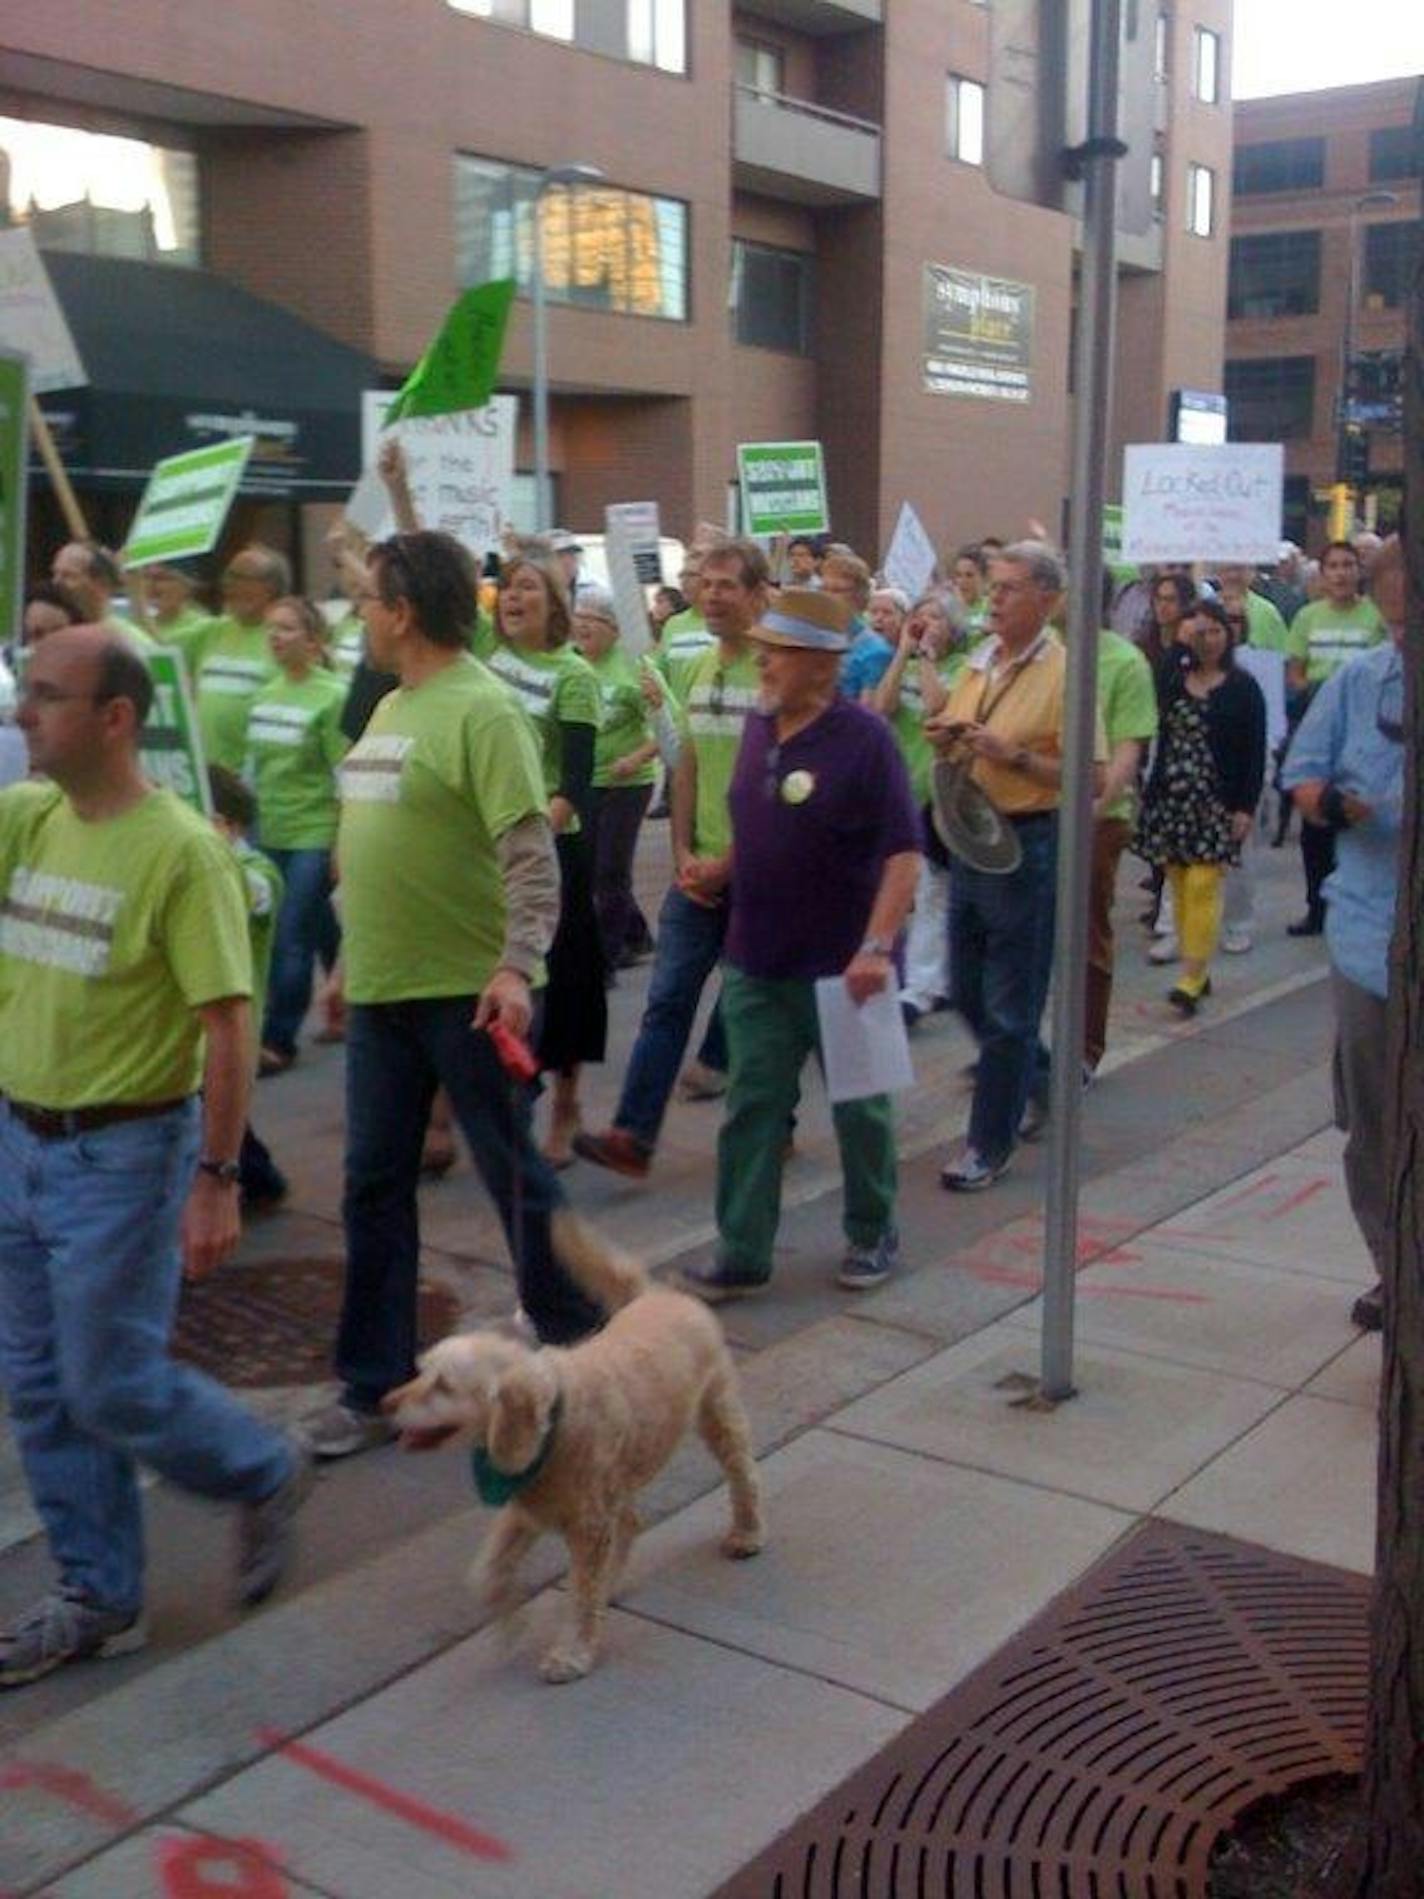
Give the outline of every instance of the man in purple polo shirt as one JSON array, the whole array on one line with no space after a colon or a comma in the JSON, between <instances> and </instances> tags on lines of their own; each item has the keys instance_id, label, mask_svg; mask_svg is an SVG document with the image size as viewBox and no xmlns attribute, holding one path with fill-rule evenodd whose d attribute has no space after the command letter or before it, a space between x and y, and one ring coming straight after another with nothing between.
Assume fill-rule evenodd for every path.
<instances>
[{"instance_id":1,"label":"man in purple polo shirt","mask_svg":"<svg viewBox=\"0 0 1424 1899\"><path fill-rule=\"evenodd\" d=\"M731 907L725 953L723 1006L730 1060L726 1118L719 1138L717 1208L720 1244L714 1264L684 1270L687 1287L712 1303L753 1293L769 1282L778 1223L785 1130L798 1100L801 1069L818 1044L815 980L840 974L857 1006L897 980L891 953L914 896L919 866L919 824L907 774L891 729L871 711L838 695L839 662L847 646L847 604L825 591L786 587L750 633L760 678L759 706L748 714L729 798L732 823ZM834 1119L845 1185L844 1228L849 1245L837 1277L843 1286L864 1290L882 1283L897 1265L895 1134L889 1098L883 1095L835 1105Z\"/></svg>"}]
</instances>

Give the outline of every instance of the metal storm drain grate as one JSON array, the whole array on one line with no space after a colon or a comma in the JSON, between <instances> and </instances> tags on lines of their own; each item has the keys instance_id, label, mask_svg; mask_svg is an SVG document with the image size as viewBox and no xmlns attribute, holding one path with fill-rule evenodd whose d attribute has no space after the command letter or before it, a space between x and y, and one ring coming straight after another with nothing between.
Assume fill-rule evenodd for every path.
<instances>
[{"instance_id":1,"label":"metal storm drain grate","mask_svg":"<svg viewBox=\"0 0 1424 1899\"><path fill-rule=\"evenodd\" d=\"M183 1287L172 1345L173 1356L207 1371L228 1385L251 1388L313 1384L331 1378L331 1357L341 1305L344 1271L341 1260L301 1258L228 1268L202 1283ZM422 1282L418 1290L418 1335L422 1348L455 1328L458 1308L453 1295Z\"/></svg>"},{"instance_id":2,"label":"metal storm drain grate","mask_svg":"<svg viewBox=\"0 0 1424 1899\"><path fill-rule=\"evenodd\" d=\"M1303 1779L1359 1769L1367 1697L1369 1584L1365 1579L1192 1530L1152 1523L1139 1531L972 1677L929 1711L719 1891L715 1899L1096 1899L1201 1899L1214 1840L1246 1807Z\"/></svg>"}]
</instances>

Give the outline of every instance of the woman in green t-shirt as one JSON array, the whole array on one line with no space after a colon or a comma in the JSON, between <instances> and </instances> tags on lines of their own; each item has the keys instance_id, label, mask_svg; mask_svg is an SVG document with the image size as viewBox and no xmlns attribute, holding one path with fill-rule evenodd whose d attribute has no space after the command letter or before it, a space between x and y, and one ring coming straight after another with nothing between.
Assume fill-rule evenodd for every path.
<instances>
[{"instance_id":1,"label":"woman in green t-shirt","mask_svg":"<svg viewBox=\"0 0 1424 1899\"><path fill-rule=\"evenodd\" d=\"M521 702L535 724L561 873L561 916L547 962L548 976L537 1052L541 1067L553 1075L552 1119L544 1155L558 1168L573 1160L572 1138L580 1123L578 1080L581 1063L605 1058L607 1019L604 964L593 901L593 882L585 829L591 810L595 747L601 716L599 682L591 667L571 643L572 617L562 578L552 562L523 553L505 566L500 576L493 637L480 642L480 656Z\"/></svg>"},{"instance_id":2,"label":"woman in green t-shirt","mask_svg":"<svg viewBox=\"0 0 1424 1899\"><path fill-rule=\"evenodd\" d=\"M651 936L633 892L632 871L639 831L652 794L658 747L651 732L637 664L619 645L619 631L611 597L597 588L582 593L574 618L574 641L598 677L601 699L601 722L595 746L590 844L593 861L594 902L608 974L641 958Z\"/></svg>"}]
</instances>

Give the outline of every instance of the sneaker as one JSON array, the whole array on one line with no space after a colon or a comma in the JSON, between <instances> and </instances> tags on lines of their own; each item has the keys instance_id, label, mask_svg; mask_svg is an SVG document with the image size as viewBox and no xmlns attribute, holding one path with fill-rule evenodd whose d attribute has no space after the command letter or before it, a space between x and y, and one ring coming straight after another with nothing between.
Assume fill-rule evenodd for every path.
<instances>
[{"instance_id":1,"label":"sneaker","mask_svg":"<svg viewBox=\"0 0 1424 1899\"><path fill-rule=\"evenodd\" d=\"M395 1427L380 1413L357 1408L341 1399L301 1423L300 1430L307 1447L317 1460L331 1460L349 1456L391 1441L396 1435Z\"/></svg>"},{"instance_id":2,"label":"sneaker","mask_svg":"<svg viewBox=\"0 0 1424 1899\"><path fill-rule=\"evenodd\" d=\"M600 1133L580 1131L573 1135L572 1150L581 1158L628 1178L645 1179L650 1171L653 1147L626 1130L613 1126Z\"/></svg>"},{"instance_id":3,"label":"sneaker","mask_svg":"<svg viewBox=\"0 0 1424 1899\"><path fill-rule=\"evenodd\" d=\"M976 1192L988 1189L1007 1169L1010 1157L1006 1156L995 1162L987 1160L972 1148L967 1147L959 1161L945 1167L940 1174L940 1186L954 1192Z\"/></svg>"},{"instance_id":4,"label":"sneaker","mask_svg":"<svg viewBox=\"0 0 1424 1899\"><path fill-rule=\"evenodd\" d=\"M912 1000L902 999L900 1005L902 1020L907 1031L911 1031L927 1012L922 1006Z\"/></svg>"},{"instance_id":5,"label":"sneaker","mask_svg":"<svg viewBox=\"0 0 1424 1899\"><path fill-rule=\"evenodd\" d=\"M705 1265L690 1264L680 1269L679 1276L683 1288L711 1306L740 1298L755 1296L764 1291L769 1283L769 1277L758 1277L737 1272L727 1267L723 1260L717 1259Z\"/></svg>"},{"instance_id":6,"label":"sneaker","mask_svg":"<svg viewBox=\"0 0 1424 1899\"><path fill-rule=\"evenodd\" d=\"M273 1493L261 1500L243 1503L239 1510L235 1594L238 1607L253 1607L265 1600L277 1586L290 1563L295 1545L295 1522L297 1511L308 1495L314 1480L313 1452L305 1442L292 1439L293 1469Z\"/></svg>"},{"instance_id":7,"label":"sneaker","mask_svg":"<svg viewBox=\"0 0 1424 1899\"><path fill-rule=\"evenodd\" d=\"M1179 944L1175 934L1158 937L1148 949L1148 961L1155 965L1163 965L1179 960Z\"/></svg>"},{"instance_id":8,"label":"sneaker","mask_svg":"<svg viewBox=\"0 0 1424 1899\"><path fill-rule=\"evenodd\" d=\"M838 1285L853 1290L871 1290L881 1285L900 1267L899 1236L892 1228L872 1246L849 1245L836 1275Z\"/></svg>"},{"instance_id":9,"label":"sneaker","mask_svg":"<svg viewBox=\"0 0 1424 1899\"><path fill-rule=\"evenodd\" d=\"M1224 952L1232 954L1245 954L1253 949L1254 939L1250 930L1243 925L1227 926L1221 935L1221 947Z\"/></svg>"},{"instance_id":10,"label":"sneaker","mask_svg":"<svg viewBox=\"0 0 1424 1899\"><path fill-rule=\"evenodd\" d=\"M688 1102L706 1101L719 1098L726 1093L728 1082L727 1074L695 1060L683 1072L679 1085L679 1092L682 1099Z\"/></svg>"},{"instance_id":11,"label":"sneaker","mask_svg":"<svg viewBox=\"0 0 1424 1899\"><path fill-rule=\"evenodd\" d=\"M1351 1322L1362 1331L1380 1331L1382 1327L1382 1310L1383 1290L1382 1285L1376 1285L1372 1290L1359 1296L1351 1308Z\"/></svg>"},{"instance_id":12,"label":"sneaker","mask_svg":"<svg viewBox=\"0 0 1424 1899\"><path fill-rule=\"evenodd\" d=\"M1034 1142L1041 1138L1049 1122L1049 1107L1047 1101L1031 1096L1027 1102L1018 1128L1018 1138L1026 1142Z\"/></svg>"},{"instance_id":13,"label":"sneaker","mask_svg":"<svg viewBox=\"0 0 1424 1899\"><path fill-rule=\"evenodd\" d=\"M1303 917L1287 926L1287 936L1294 938L1314 937L1324 933L1324 912L1310 911Z\"/></svg>"},{"instance_id":14,"label":"sneaker","mask_svg":"<svg viewBox=\"0 0 1424 1899\"><path fill-rule=\"evenodd\" d=\"M109 1609L92 1602L74 1589L60 1586L0 1633L0 1688L17 1687L35 1681L71 1661L86 1659L107 1659L134 1652L146 1645L147 1631L142 1611Z\"/></svg>"}]
</instances>

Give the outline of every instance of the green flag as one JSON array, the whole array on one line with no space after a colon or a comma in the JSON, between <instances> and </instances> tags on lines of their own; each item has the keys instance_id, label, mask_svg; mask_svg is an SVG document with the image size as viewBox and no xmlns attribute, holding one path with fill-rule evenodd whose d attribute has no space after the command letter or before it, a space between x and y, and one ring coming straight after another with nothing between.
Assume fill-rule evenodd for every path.
<instances>
[{"instance_id":1,"label":"green flag","mask_svg":"<svg viewBox=\"0 0 1424 1899\"><path fill-rule=\"evenodd\" d=\"M509 311L515 292L514 279L501 279L465 291L451 309L439 333L397 395L386 415L387 424L408 416L434 415L483 407L493 393Z\"/></svg>"}]
</instances>

